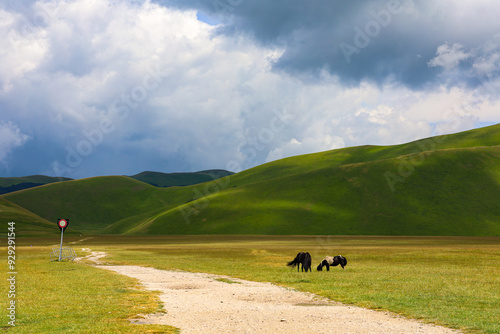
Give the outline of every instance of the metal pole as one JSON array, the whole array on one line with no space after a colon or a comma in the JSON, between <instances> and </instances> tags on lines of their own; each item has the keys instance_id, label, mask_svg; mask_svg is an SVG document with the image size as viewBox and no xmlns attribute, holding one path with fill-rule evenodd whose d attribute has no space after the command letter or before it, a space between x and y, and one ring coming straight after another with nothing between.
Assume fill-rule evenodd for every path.
<instances>
[{"instance_id":1,"label":"metal pole","mask_svg":"<svg viewBox=\"0 0 500 334\"><path fill-rule=\"evenodd\" d=\"M62 251L63 239L63 235L64 229L61 229L61 242L60 246L59 259L59 263L61 260Z\"/></svg>"}]
</instances>

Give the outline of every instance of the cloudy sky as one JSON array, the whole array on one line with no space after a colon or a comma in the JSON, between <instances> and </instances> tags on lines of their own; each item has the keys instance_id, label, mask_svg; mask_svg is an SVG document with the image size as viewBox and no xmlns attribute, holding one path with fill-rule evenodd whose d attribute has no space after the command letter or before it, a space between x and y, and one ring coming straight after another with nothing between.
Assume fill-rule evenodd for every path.
<instances>
[{"instance_id":1,"label":"cloudy sky","mask_svg":"<svg viewBox=\"0 0 500 334\"><path fill-rule=\"evenodd\" d=\"M38 174L79 178L100 175L130 175L146 170L169 172L194 171L216 168L238 171L288 156L366 144L388 145L500 123L500 3L492 0L433 1L429 0L358 0L164 0L154 1L132 0L5 0L0 5L0 176L20 176Z\"/></svg>"}]
</instances>

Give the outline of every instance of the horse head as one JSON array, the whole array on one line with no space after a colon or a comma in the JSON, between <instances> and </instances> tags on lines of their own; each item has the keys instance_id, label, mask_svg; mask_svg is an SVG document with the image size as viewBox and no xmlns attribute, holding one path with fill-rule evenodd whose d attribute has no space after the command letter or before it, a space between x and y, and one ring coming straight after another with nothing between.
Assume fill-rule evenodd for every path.
<instances>
[{"instance_id":1,"label":"horse head","mask_svg":"<svg viewBox=\"0 0 500 334\"><path fill-rule=\"evenodd\" d=\"M326 260L323 260L317 267L317 271L322 271L323 266L327 265L326 264Z\"/></svg>"},{"instance_id":2,"label":"horse head","mask_svg":"<svg viewBox=\"0 0 500 334\"><path fill-rule=\"evenodd\" d=\"M346 258L341 255L340 255L336 258L338 258L339 262L343 269L344 269L345 265L346 267L347 262Z\"/></svg>"}]
</instances>

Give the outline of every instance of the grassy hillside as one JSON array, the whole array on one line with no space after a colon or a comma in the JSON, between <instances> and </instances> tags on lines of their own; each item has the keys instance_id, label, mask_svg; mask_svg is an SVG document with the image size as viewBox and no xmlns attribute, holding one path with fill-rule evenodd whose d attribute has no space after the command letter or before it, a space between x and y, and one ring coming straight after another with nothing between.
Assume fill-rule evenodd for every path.
<instances>
[{"instance_id":1,"label":"grassy hillside","mask_svg":"<svg viewBox=\"0 0 500 334\"><path fill-rule=\"evenodd\" d=\"M159 187L184 186L208 182L216 179L234 174L234 173L223 170L208 170L189 173L164 173L147 171L131 176L131 178L153 185Z\"/></svg>"},{"instance_id":2,"label":"grassy hillside","mask_svg":"<svg viewBox=\"0 0 500 334\"><path fill-rule=\"evenodd\" d=\"M0 198L0 220L4 223L2 232L0 230L0 235L6 235L10 232L7 229L7 222L15 222L15 231L16 237L50 236L54 236L60 233L55 221L51 223L47 220L42 218L35 214L1 197Z\"/></svg>"},{"instance_id":3,"label":"grassy hillside","mask_svg":"<svg viewBox=\"0 0 500 334\"><path fill-rule=\"evenodd\" d=\"M399 145L387 146L375 146L369 145L339 149L317 153L291 157L265 164L242 172L238 174L238 180L245 182L252 182L269 179L281 175L299 173L343 165L381 160L399 157L417 153L418 154L425 153L426 156L431 153L440 150L477 147L488 146L486 147L500 145L500 124L449 135L437 136Z\"/></svg>"},{"instance_id":4,"label":"grassy hillside","mask_svg":"<svg viewBox=\"0 0 500 334\"><path fill-rule=\"evenodd\" d=\"M158 188L127 177L102 177L58 183L5 195L5 198L51 221L62 215L71 219L74 227L89 233L124 234L312 234L413 235L500 235L500 124L457 134L437 137L395 146L361 146L293 157L265 164L243 172L205 183L183 187Z\"/></svg>"},{"instance_id":5,"label":"grassy hillside","mask_svg":"<svg viewBox=\"0 0 500 334\"><path fill-rule=\"evenodd\" d=\"M51 183L71 180L70 178L58 177L52 177L41 175L31 175L33 176L17 177L0 177L0 194L3 194L29 188Z\"/></svg>"},{"instance_id":6,"label":"grassy hillside","mask_svg":"<svg viewBox=\"0 0 500 334\"><path fill-rule=\"evenodd\" d=\"M161 189L125 176L104 176L57 183L4 195L8 199L26 208L30 208L34 212L51 221L55 221L61 217L71 218L71 227L75 229L89 233L96 233L100 230L120 220L130 217L134 217L145 213L151 214L177 204L179 199L183 199L182 188L174 189L166 192ZM185 197L186 202L189 197Z\"/></svg>"}]
</instances>

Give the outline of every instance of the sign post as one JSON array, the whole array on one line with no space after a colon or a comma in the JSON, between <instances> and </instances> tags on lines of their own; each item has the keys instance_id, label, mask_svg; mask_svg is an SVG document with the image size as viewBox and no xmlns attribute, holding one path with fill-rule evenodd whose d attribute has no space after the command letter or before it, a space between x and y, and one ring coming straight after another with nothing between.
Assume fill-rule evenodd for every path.
<instances>
[{"instance_id":1,"label":"sign post","mask_svg":"<svg viewBox=\"0 0 500 334\"><path fill-rule=\"evenodd\" d=\"M59 261L61 261L62 249L63 239L63 235L64 231L69 224L69 219L58 219L58 220L57 224L61 231L61 241L59 253Z\"/></svg>"}]
</instances>

